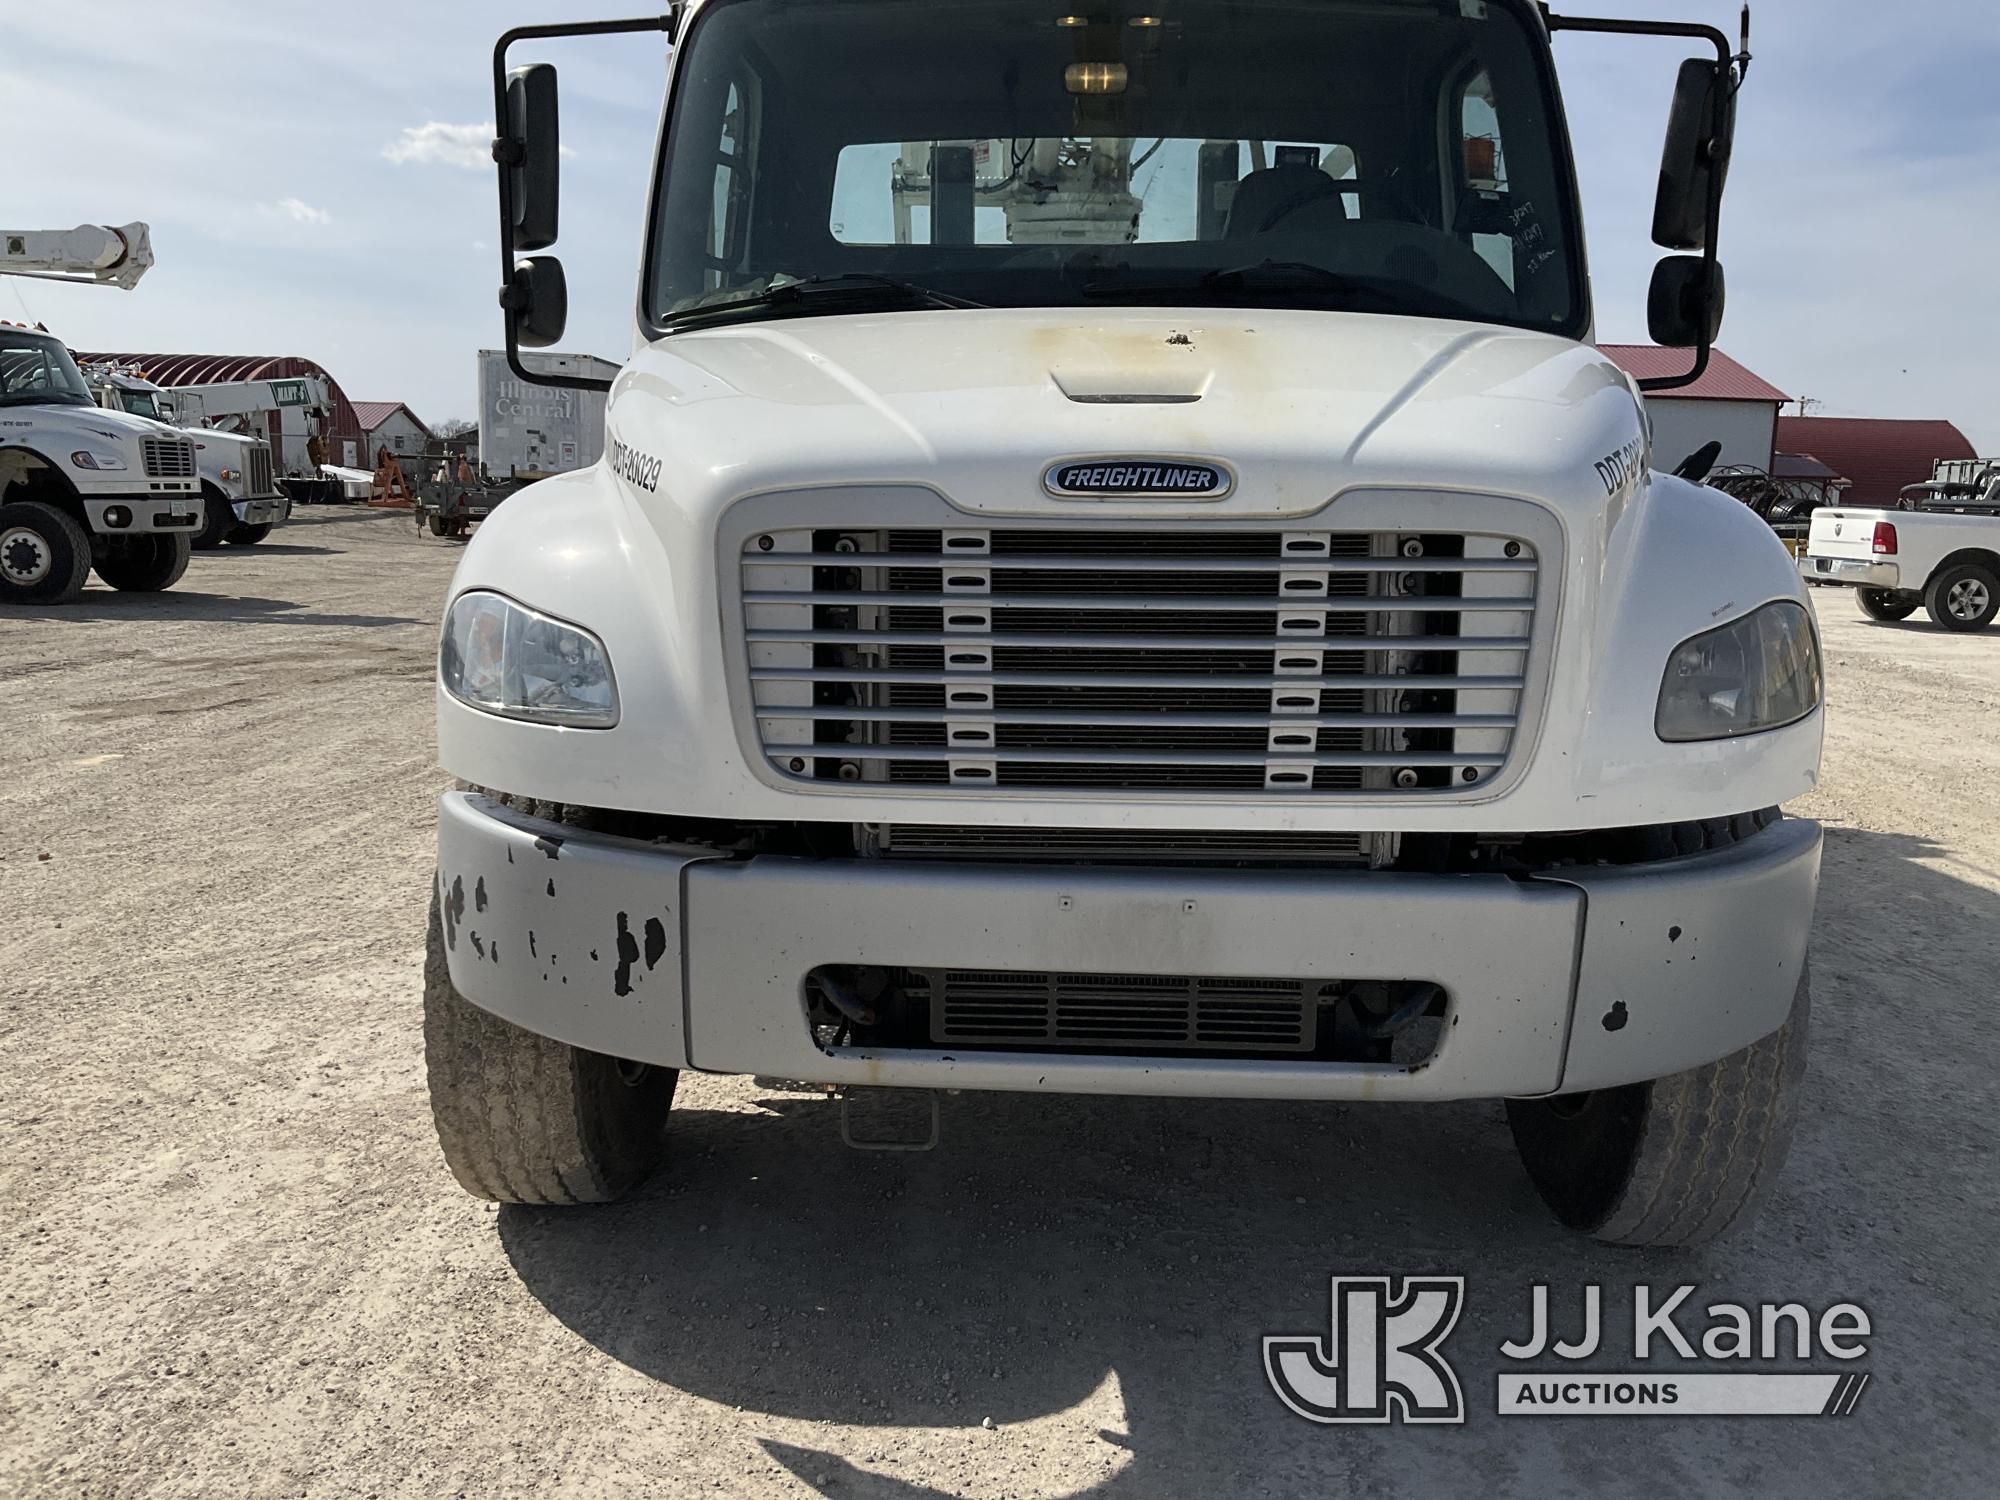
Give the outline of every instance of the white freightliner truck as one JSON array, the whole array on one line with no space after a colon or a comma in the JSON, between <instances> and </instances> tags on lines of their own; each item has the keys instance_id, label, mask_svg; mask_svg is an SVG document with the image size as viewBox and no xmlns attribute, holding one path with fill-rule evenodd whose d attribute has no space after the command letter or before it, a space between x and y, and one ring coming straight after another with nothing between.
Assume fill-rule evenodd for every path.
<instances>
[{"instance_id":1,"label":"white freightliner truck","mask_svg":"<svg viewBox=\"0 0 2000 1500\"><path fill-rule=\"evenodd\" d=\"M43 330L0 322L0 604L65 603L76 599L93 567L105 583L122 590L155 591L172 586L188 565L191 533L201 527L202 517L193 441L157 422L98 408L90 388L65 344ZM0 230L0 274L132 289L153 263L148 226L137 222L117 228L87 224L60 231Z\"/></svg>"},{"instance_id":2,"label":"white freightliner truck","mask_svg":"<svg viewBox=\"0 0 2000 1500\"><path fill-rule=\"evenodd\" d=\"M194 426L180 429L194 444L204 512L203 527L191 540L195 548L212 548L225 543L247 547L262 541L290 515L290 501L276 483L271 446L262 440L213 428ZM122 411L178 428L185 419L172 393L134 371L107 364L91 364L83 369L99 407Z\"/></svg>"},{"instance_id":3,"label":"white freightliner truck","mask_svg":"<svg viewBox=\"0 0 2000 1500\"><path fill-rule=\"evenodd\" d=\"M604 462L525 489L474 536L451 587L440 650L439 753L463 788L444 796L425 1000L430 1087L445 1159L466 1189L493 1199L563 1204L616 1197L660 1160L679 1071L765 1074L835 1086L1360 1101L1502 1098L1530 1178L1564 1222L1624 1244L1694 1243L1744 1219L1783 1161L1803 1068L1820 830L1777 809L1816 784L1822 740L1820 651L1800 578L1772 532L1734 499L1654 469L1641 391L1597 351L1551 36L1575 29L1697 38L1676 86L1653 237L1669 249L1650 296L1653 337L1706 358L1722 308L1714 239L1744 52L1711 27L1553 17L1521 0L967 0L963 4L702 0L679 6L631 361L610 385ZM556 85L546 64L506 71L523 38L660 29L660 21L526 28L495 55L507 347L553 343L566 305L556 240Z\"/></svg>"}]
</instances>

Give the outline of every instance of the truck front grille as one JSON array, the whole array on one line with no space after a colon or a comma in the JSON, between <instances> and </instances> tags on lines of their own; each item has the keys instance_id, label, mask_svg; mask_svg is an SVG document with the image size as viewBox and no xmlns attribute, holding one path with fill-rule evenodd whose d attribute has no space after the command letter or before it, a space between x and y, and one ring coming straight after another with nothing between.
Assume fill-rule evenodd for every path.
<instances>
[{"instance_id":1,"label":"truck front grille","mask_svg":"<svg viewBox=\"0 0 2000 1500\"><path fill-rule=\"evenodd\" d=\"M247 495L254 497L268 496L275 493L272 452L268 445L259 442L248 449L246 461Z\"/></svg>"},{"instance_id":2,"label":"truck front grille","mask_svg":"<svg viewBox=\"0 0 2000 1500\"><path fill-rule=\"evenodd\" d=\"M1309 1052L1314 1048L1321 983L1311 980L909 969L898 976L905 990L929 1001L932 1041L943 1044L1188 1050L1272 1053Z\"/></svg>"},{"instance_id":3,"label":"truck front grille","mask_svg":"<svg viewBox=\"0 0 2000 1500\"><path fill-rule=\"evenodd\" d=\"M195 448L190 439L144 438L140 441L146 477L156 479L194 478L196 472Z\"/></svg>"},{"instance_id":4,"label":"truck front grille","mask_svg":"<svg viewBox=\"0 0 2000 1500\"><path fill-rule=\"evenodd\" d=\"M1539 560L1526 539L1490 534L1312 530L1079 528L1020 523L993 529L880 529L832 526L751 535L740 556L751 696L762 750L777 773L798 783L881 782L912 792L1255 794L1283 797L1470 792L1489 784L1506 764L1516 738L1534 623Z\"/></svg>"}]
</instances>

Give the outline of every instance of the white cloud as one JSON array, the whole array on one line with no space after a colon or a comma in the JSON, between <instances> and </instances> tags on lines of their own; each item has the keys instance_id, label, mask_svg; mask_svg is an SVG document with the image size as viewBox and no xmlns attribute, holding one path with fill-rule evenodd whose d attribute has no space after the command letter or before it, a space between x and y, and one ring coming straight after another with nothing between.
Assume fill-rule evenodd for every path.
<instances>
[{"instance_id":1,"label":"white cloud","mask_svg":"<svg viewBox=\"0 0 2000 1500\"><path fill-rule=\"evenodd\" d=\"M404 127L400 138L383 148L382 155L391 162L401 164L445 165L466 169L482 169L491 165L491 144L495 131L492 122L459 124L431 121L420 126Z\"/></svg>"},{"instance_id":2,"label":"white cloud","mask_svg":"<svg viewBox=\"0 0 2000 1500\"><path fill-rule=\"evenodd\" d=\"M263 213L288 218L295 223L313 225L324 225L331 222L331 216L327 211L313 206L295 197L289 197L259 207Z\"/></svg>"}]
</instances>

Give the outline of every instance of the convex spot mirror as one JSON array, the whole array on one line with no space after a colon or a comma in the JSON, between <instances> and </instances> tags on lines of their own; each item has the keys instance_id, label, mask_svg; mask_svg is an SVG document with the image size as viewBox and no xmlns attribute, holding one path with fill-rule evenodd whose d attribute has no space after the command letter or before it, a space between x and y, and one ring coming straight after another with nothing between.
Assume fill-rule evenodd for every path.
<instances>
[{"instance_id":1,"label":"convex spot mirror","mask_svg":"<svg viewBox=\"0 0 2000 1500\"><path fill-rule=\"evenodd\" d=\"M1721 263L1710 264L1702 255L1664 257L1655 268L1648 295L1648 328L1654 343L1674 349L1711 345L1719 334L1724 312L1726 285Z\"/></svg>"},{"instance_id":2,"label":"convex spot mirror","mask_svg":"<svg viewBox=\"0 0 2000 1500\"><path fill-rule=\"evenodd\" d=\"M497 148L510 181L510 208L516 249L530 251L552 245L558 236L560 134L556 68L543 62L511 70L507 80L505 133Z\"/></svg>"},{"instance_id":3,"label":"convex spot mirror","mask_svg":"<svg viewBox=\"0 0 2000 1500\"><path fill-rule=\"evenodd\" d=\"M1663 153L1653 225L1654 243L1671 250L1696 251L1706 248L1711 207L1722 195L1732 148L1735 119L1735 82L1728 66L1690 58L1680 65Z\"/></svg>"},{"instance_id":4,"label":"convex spot mirror","mask_svg":"<svg viewBox=\"0 0 2000 1500\"><path fill-rule=\"evenodd\" d=\"M533 256L517 261L509 284L503 291L500 301L512 320L519 345L537 348L551 347L561 339L567 322L567 298L566 277L560 260L552 256Z\"/></svg>"}]
</instances>

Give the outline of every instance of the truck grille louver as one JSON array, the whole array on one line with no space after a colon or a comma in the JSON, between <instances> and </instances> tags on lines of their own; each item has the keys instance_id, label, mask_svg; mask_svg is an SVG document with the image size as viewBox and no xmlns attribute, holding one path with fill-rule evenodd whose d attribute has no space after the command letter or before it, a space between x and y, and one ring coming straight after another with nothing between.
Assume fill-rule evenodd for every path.
<instances>
[{"instance_id":1,"label":"truck grille louver","mask_svg":"<svg viewBox=\"0 0 2000 1500\"><path fill-rule=\"evenodd\" d=\"M979 1046L1044 1045L1084 1049L1117 1048L1259 1052L1309 1052L1315 1045L1319 996L1326 983L1312 980L910 969L900 976L905 987L929 1000L933 1042Z\"/></svg>"},{"instance_id":2,"label":"truck grille louver","mask_svg":"<svg viewBox=\"0 0 2000 1500\"><path fill-rule=\"evenodd\" d=\"M773 768L795 782L891 782L898 791L1256 793L1286 796L1477 791L1505 766L1515 738L1536 608L1539 558L1524 539L1494 534L1308 530L1056 528L1019 523L988 529L825 527L752 536L741 553L745 637L759 738Z\"/></svg>"},{"instance_id":3,"label":"truck grille louver","mask_svg":"<svg viewBox=\"0 0 2000 1500\"><path fill-rule=\"evenodd\" d=\"M183 439L143 438L141 442L143 460L147 477L157 479L193 478L196 473L195 449L191 440Z\"/></svg>"},{"instance_id":4,"label":"truck grille louver","mask_svg":"<svg viewBox=\"0 0 2000 1500\"><path fill-rule=\"evenodd\" d=\"M275 492L272 452L268 445L260 443L251 447L247 452L246 469L247 483L246 494L253 497L266 496Z\"/></svg>"}]
</instances>

